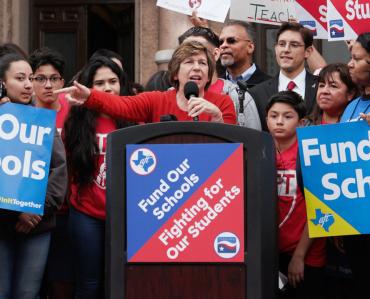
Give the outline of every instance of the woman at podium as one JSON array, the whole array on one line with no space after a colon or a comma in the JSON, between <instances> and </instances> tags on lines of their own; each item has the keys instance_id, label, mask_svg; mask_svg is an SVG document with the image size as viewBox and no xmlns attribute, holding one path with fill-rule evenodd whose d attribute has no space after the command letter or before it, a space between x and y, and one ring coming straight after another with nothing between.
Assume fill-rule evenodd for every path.
<instances>
[{"instance_id":1,"label":"woman at podium","mask_svg":"<svg viewBox=\"0 0 370 299\"><path fill-rule=\"evenodd\" d=\"M189 121L194 120L218 122L232 124L236 124L236 117L234 105L229 96L214 93L206 90L210 84L214 69L211 57L206 48L199 42L194 41L181 44L175 51L169 63L168 67L170 80L174 88L164 92L155 91L153 92L145 92L135 96L120 96L109 94L95 90L91 90L75 81L73 86L55 92L67 92L66 97L72 105L83 105L88 108L99 111L117 119L123 118L129 121L152 123L153 122L159 122L162 116L169 115L173 116L180 121ZM189 81L195 83L195 89L193 83L188 83Z\"/></svg>"}]
</instances>

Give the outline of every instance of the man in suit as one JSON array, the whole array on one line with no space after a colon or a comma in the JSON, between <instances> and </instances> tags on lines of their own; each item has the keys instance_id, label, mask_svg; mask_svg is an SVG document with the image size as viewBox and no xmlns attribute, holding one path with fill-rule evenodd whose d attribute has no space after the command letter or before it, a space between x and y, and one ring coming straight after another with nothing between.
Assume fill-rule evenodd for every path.
<instances>
[{"instance_id":1,"label":"man in suit","mask_svg":"<svg viewBox=\"0 0 370 299\"><path fill-rule=\"evenodd\" d=\"M311 113L315 102L317 87L316 77L305 70L305 61L311 54L313 50L312 44L313 42L313 37L311 32L298 23L283 23L280 28L277 34L275 49L276 59L280 69L279 75L252 88L249 92L255 101L257 106L261 121L263 130L267 131L265 116L265 108L270 97L276 93L283 90L293 90L302 96L306 105L307 110L309 115Z\"/></svg>"},{"instance_id":2,"label":"man in suit","mask_svg":"<svg viewBox=\"0 0 370 299\"><path fill-rule=\"evenodd\" d=\"M221 65L226 68L226 72L221 76L235 83L240 80L245 82L249 89L250 88L266 80L270 79L270 76L261 71L257 65L253 61L253 55L255 48L254 40L255 34L253 27L249 23L241 21L229 21L222 30L220 36L220 57Z\"/></svg>"}]
</instances>

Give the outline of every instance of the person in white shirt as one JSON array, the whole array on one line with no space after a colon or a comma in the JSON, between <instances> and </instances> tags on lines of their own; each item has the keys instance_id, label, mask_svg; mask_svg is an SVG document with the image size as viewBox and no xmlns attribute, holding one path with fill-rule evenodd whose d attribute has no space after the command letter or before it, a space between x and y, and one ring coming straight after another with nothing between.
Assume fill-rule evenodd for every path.
<instances>
[{"instance_id":1,"label":"person in white shirt","mask_svg":"<svg viewBox=\"0 0 370 299\"><path fill-rule=\"evenodd\" d=\"M308 114L311 113L314 106L317 87L317 78L305 70L305 63L307 59L311 54L313 50L312 46L313 40L312 33L301 25L297 23L289 23L287 22L282 24L278 32L275 47L276 60L280 68L279 74L275 77L269 80L255 86L249 91L257 106L262 124L263 129L268 130L265 121L265 108L271 96L280 91L287 90L291 90L296 92L301 95L304 99Z\"/></svg>"}]
</instances>

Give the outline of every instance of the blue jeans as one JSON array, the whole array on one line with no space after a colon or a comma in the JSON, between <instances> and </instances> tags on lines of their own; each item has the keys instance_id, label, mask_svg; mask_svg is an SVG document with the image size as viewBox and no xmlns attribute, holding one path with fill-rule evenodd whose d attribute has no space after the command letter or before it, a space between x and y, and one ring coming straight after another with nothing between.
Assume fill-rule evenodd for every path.
<instances>
[{"instance_id":1,"label":"blue jeans","mask_svg":"<svg viewBox=\"0 0 370 299\"><path fill-rule=\"evenodd\" d=\"M75 295L77 299L97 299L104 298L104 263L105 229L105 221L94 218L82 213L71 207L69 218L69 227L71 235L72 251L75 273L76 284L75 287Z\"/></svg>"},{"instance_id":2,"label":"blue jeans","mask_svg":"<svg viewBox=\"0 0 370 299\"><path fill-rule=\"evenodd\" d=\"M14 234L0 239L0 298L15 299L33 299L37 298L41 284L49 250L50 238L50 232L33 235Z\"/></svg>"}]
</instances>

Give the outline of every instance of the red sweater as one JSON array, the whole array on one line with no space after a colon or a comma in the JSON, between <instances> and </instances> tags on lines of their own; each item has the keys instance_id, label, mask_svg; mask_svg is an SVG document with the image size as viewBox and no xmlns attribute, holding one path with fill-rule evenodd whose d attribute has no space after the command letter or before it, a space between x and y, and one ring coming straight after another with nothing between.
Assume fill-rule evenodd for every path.
<instances>
[{"instance_id":1,"label":"red sweater","mask_svg":"<svg viewBox=\"0 0 370 299\"><path fill-rule=\"evenodd\" d=\"M176 91L175 89L163 92L156 91L152 92L145 92L135 96L117 96L95 90L91 90L91 94L85 105L86 107L109 115L117 119L124 118L125 120L139 122L159 122L161 116L171 114L176 116L179 121L192 121L187 112L180 109L177 104L176 99ZM217 94L209 91L205 91L204 98L218 107L222 113L224 122L230 124L236 124L236 117L234 105L231 99L226 95ZM211 121L211 115L203 113L199 115L199 121Z\"/></svg>"}]
</instances>

